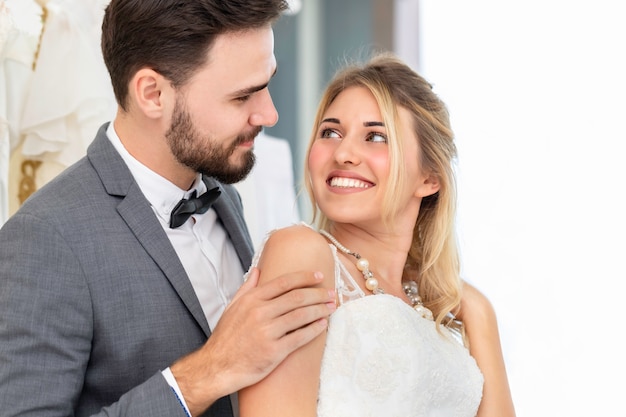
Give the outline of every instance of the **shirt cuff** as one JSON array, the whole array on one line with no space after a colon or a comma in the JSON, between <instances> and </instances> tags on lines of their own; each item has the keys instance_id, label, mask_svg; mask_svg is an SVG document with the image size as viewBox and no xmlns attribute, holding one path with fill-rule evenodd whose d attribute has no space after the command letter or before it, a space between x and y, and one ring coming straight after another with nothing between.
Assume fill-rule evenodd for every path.
<instances>
[{"instance_id":1,"label":"shirt cuff","mask_svg":"<svg viewBox=\"0 0 626 417\"><path fill-rule=\"evenodd\" d=\"M175 378L172 373L169 367L162 371L162 374L176 395L179 401L186 412L187 416L191 416L191 415L184 398Z\"/></svg>"}]
</instances>

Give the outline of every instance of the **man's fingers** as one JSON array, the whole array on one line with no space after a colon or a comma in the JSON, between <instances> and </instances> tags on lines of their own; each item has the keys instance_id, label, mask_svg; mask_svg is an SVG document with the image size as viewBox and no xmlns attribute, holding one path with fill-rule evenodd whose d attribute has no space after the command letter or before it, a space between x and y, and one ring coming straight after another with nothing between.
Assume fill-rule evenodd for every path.
<instances>
[{"instance_id":1,"label":"man's fingers","mask_svg":"<svg viewBox=\"0 0 626 417\"><path fill-rule=\"evenodd\" d=\"M307 344L324 332L328 326L328 318L321 318L317 320L299 328L283 336L278 343L285 349L285 351L290 353Z\"/></svg>"},{"instance_id":2,"label":"man's fingers","mask_svg":"<svg viewBox=\"0 0 626 417\"><path fill-rule=\"evenodd\" d=\"M279 316L274 320L272 329L273 335L276 339L282 338L286 335L296 332L321 320L327 320L329 316L336 308L334 301L329 303L315 304L288 310L285 314Z\"/></svg>"},{"instance_id":3,"label":"man's fingers","mask_svg":"<svg viewBox=\"0 0 626 417\"><path fill-rule=\"evenodd\" d=\"M268 314L272 317L281 317L289 319L296 318L302 318L304 322L302 324L308 323L317 319L328 315L336 309L335 291L325 288L297 288L279 296L267 303ZM311 311L319 312L319 317L306 316Z\"/></svg>"},{"instance_id":4,"label":"man's fingers","mask_svg":"<svg viewBox=\"0 0 626 417\"><path fill-rule=\"evenodd\" d=\"M258 286L259 296L262 299L270 300L297 288L303 288L316 286L322 283L324 278L321 272L303 272L299 272L281 276L264 283Z\"/></svg>"}]
</instances>

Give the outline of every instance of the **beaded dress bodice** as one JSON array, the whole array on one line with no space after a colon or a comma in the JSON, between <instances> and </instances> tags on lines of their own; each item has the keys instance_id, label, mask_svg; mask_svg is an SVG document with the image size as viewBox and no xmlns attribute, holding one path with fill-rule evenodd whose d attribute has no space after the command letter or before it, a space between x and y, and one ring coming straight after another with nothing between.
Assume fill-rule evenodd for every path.
<instances>
[{"instance_id":1,"label":"beaded dress bodice","mask_svg":"<svg viewBox=\"0 0 626 417\"><path fill-rule=\"evenodd\" d=\"M475 416L482 396L483 377L475 361L445 326L438 332L433 321L422 317L401 299L388 294L366 295L360 288L339 259L334 245L329 244L335 262L335 285L339 302L337 310L331 315L321 367L318 403L318 417L436 417L451 416L456 417ZM252 262L256 266L260 251Z\"/></svg>"}]
</instances>

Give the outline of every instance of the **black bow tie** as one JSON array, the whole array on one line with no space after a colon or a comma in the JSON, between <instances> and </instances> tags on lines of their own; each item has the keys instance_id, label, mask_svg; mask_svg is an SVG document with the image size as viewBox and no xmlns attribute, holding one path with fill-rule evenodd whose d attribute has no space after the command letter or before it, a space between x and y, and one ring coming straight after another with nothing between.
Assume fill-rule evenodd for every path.
<instances>
[{"instance_id":1,"label":"black bow tie","mask_svg":"<svg viewBox=\"0 0 626 417\"><path fill-rule=\"evenodd\" d=\"M171 214L170 221L170 228L176 228L184 224L191 215L196 213L201 214L205 213L211 206L214 201L220 196L221 192L218 186L208 191L198 197L195 197L196 191L193 192L189 199L182 199L174 208Z\"/></svg>"}]
</instances>

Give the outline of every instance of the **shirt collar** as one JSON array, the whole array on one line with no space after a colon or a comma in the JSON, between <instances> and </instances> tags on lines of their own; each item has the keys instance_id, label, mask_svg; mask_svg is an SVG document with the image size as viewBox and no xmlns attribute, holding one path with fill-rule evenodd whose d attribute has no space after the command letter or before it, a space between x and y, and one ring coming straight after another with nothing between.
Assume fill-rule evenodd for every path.
<instances>
[{"instance_id":1,"label":"shirt collar","mask_svg":"<svg viewBox=\"0 0 626 417\"><path fill-rule=\"evenodd\" d=\"M109 139L128 167L142 192L153 208L157 215L167 222L169 222L170 213L177 204L183 198L188 198L196 190L196 195L200 195L208 190L202 179L202 175L198 173L192 187L188 190L184 190L144 165L131 155L126 149L122 143L114 128L114 122L109 124L106 134Z\"/></svg>"}]
</instances>

